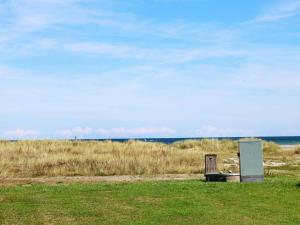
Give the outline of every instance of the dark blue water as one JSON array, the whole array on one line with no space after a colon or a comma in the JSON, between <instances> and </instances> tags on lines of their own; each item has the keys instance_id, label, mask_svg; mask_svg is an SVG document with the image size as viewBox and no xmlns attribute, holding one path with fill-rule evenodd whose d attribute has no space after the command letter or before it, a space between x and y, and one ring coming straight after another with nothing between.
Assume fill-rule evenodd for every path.
<instances>
[{"instance_id":1,"label":"dark blue water","mask_svg":"<svg viewBox=\"0 0 300 225\"><path fill-rule=\"evenodd\" d=\"M167 144L171 144L177 141L190 140L212 139L225 140L238 140L245 137L217 137L211 138L207 137L209 138L144 138L124 139L82 139L82 141L102 141L109 140L119 142L125 142L129 140L138 140L148 142L158 142ZM295 145L300 144L300 136L269 136L267 137L255 137L263 140L268 141L274 142L280 145Z\"/></svg>"}]
</instances>

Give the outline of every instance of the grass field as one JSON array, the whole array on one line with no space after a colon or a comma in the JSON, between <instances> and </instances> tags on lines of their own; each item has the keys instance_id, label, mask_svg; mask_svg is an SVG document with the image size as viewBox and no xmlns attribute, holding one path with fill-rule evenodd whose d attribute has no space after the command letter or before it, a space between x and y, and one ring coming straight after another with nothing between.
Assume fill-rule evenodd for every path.
<instances>
[{"instance_id":1,"label":"grass field","mask_svg":"<svg viewBox=\"0 0 300 225\"><path fill-rule=\"evenodd\" d=\"M207 183L200 181L189 181L147 182L112 184L105 183L99 184L43 185L35 185L4 187L0 188L0 224L151 224L155 225L160 224L180 225L187 224L234 225L238 224L247 225L300 225L300 178L282 176L269 178L263 183Z\"/></svg>"},{"instance_id":2,"label":"grass field","mask_svg":"<svg viewBox=\"0 0 300 225\"><path fill-rule=\"evenodd\" d=\"M182 174L189 174L202 173L204 169L204 155L208 153L213 153L218 154L218 164L219 170L231 170L234 172L238 172L237 142L226 140L221 141L215 140L201 140L199 141L191 140L189 141L183 141L168 145L160 143L154 143L135 141L130 141L123 143L107 141L98 142L94 141L89 142L73 141L20 141L16 142L0 141L0 178L15 177L35 177L76 176L97 176L120 175ZM300 154L299 149L283 150L277 144L264 142L264 155L265 161L273 171L269 171L272 175L279 165L285 167L283 171L292 166L294 171L300 171Z\"/></svg>"}]
</instances>

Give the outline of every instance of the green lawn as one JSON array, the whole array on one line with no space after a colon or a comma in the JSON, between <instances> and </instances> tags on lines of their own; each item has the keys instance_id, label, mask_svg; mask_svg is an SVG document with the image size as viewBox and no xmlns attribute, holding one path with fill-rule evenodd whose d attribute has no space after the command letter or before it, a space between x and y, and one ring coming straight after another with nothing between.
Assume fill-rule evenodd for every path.
<instances>
[{"instance_id":1,"label":"green lawn","mask_svg":"<svg viewBox=\"0 0 300 225\"><path fill-rule=\"evenodd\" d=\"M121 184L95 184L49 185L38 185L20 186L0 188L0 224L156 224L189 224L214 224L218 225L237 224L241 225L254 224L262 225L289 224L300 225L300 179L293 177L274 177L261 184L255 183L207 183L199 181L146 182Z\"/></svg>"}]
</instances>

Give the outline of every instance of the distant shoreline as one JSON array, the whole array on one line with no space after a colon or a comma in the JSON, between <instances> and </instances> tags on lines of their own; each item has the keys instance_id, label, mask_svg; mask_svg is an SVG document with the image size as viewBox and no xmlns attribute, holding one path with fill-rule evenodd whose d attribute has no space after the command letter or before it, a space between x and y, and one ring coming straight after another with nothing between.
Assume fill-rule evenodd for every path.
<instances>
[{"instance_id":1,"label":"distant shoreline","mask_svg":"<svg viewBox=\"0 0 300 225\"><path fill-rule=\"evenodd\" d=\"M219 140L228 140L237 141L244 138L255 138L260 139L264 141L271 142L273 142L279 145L283 148L289 148L294 147L298 145L300 145L300 136L256 136L250 137L251 136L247 137L188 137L166 138L154 138L156 137L150 138L135 137L129 138L91 138L81 137L65 139L31 139L36 141L43 140L60 141L58 140L79 141L87 142L90 141L102 141L123 142L127 142L131 140L146 142L154 142L168 144L173 144L174 142L192 140L214 139ZM6 140L14 142L19 140Z\"/></svg>"},{"instance_id":2,"label":"distant shoreline","mask_svg":"<svg viewBox=\"0 0 300 225\"><path fill-rule=\"evenodd\" d=\"M88 139L80 138L76 140L85 141L105 141L122 142L126 142L130 140L142 141L147 142L155 142L167 144L171 144L178 141L195 140L211 139L222 140L228 140L237 141L244 138L255 138L260 139L264 141L271 142L273 142L283 147L283 148L287 148L295 146L300 145L300 136L256 136L250 137L251 136L247 137L193 137L171 138L114 138L92 139Z\"/></svg>"}]
</instances>

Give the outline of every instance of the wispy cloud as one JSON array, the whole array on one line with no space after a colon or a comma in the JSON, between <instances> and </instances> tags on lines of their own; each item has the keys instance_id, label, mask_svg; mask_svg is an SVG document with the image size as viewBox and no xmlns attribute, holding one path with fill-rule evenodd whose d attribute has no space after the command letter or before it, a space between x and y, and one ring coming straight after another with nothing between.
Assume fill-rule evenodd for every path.
<instances>
[{"instance_id":1,"label":"wispy cloud","mask_svg":"<svg viewBox=\"0 0 300 225\"><path fill-rule=\"evenodd\" d=\"M256 23L263 23L274 22L299 14L300 10L300 1L298 0L280 0L278 4L271 6L262 13L252 20L246 22L247 24Z\"/></svg>"},{"instance_id":2,"label":"wispy cloud","mask_svg":"<svg viewBox=\"0 0 300 225\"><path fill-rule=\"evenodd\" d=\"M219 12L227 12L221 17L199 13L203 9L200 4L195 15L180 18L184 10L179 10L172 4L161 4L172 11L162 16L157 13L145 13L145 7L150 1L134 1L136 6L128 6L126 1L95 0L20 0L0 1L0 62L0 85L1 105L4 110L0 111L0 130L8 130L12 127L30 127L34 124L45 124L45 128L40 125L36 129L51 129L53 133L65 127L74 127L79 121L82 126L63 130L56 136L65 137L103 137L164 136L181 135L192 127L201 127L190 134L227 136L246 133L245 128L256 130L253 124L244 119L249 116L254 120L256 115L260 122L270 121L270 128L276 123L291 124L282 122L293 119L295 122L285 130L292 129L297 125L299 110L298 104L293 104L296 109L290 110L291 101L297 102L299 95L299 64L300 58L299 44L298 31L296 16L299 10L300 1L282 1L257 15L245 13L248 18L255 18L247 23L242 23L245 17L234 13L237 3L227 3L229 7ZM257 24L281 20L292 16L296 20L287 28L278 23L268 26L257 26ZM206 6L220 7L223 3L212 4L208 0ZM258 9L263 3L254 1L253 8ZM105 128L90 128L91 124ZM185 4L190 7L186 1L176 0ZM216 126L200 126L208 123ZM215 21L224 16L226 20ZM284 118L280 115L290 113ZM175 127L176 131L168 127ZM195 4L200 1L193 0ZM22 134L21 129L17 133Z\"/></svg>"},{"instance_id":3,"label":"wispy cloud","mask_svg":"<svg viewBox=\"0 0 300 225\"><path fill-rule=\"evenodd\" d=\"M219 44L234 40L237 35L235 30L218 26L213 24L201 24L188 21L177 20L166 22L162 22L156 19L142 19L134 14L117 10L109 9L98 3L96 8L91 6L96 3L89 0L90 5L81 0L55 1L36 1L20 0L18 1L7 1L3 6L3 10L7 13L0 15L0 17L4 22L0 29L0 44L3 43L0 47L0 51L2 57L17 56L29 56L42 50L49 50L53 49L55 43L69 41L79 36L84 36L81 29L72 29L71 26L93 26L93 31L87 30L85 35L112 35L126 38L131 37L139 37L146 38L148 37L170 39L171 40L178 39L184 41L190 40L201 43ZM125 54L129 57L133 55L137 57L144 57L145 53L140 51L139 47L130 47L115 45L88 43L75 43L65 49L71 49L83 52L82 48L86 48L85 52L101 52L109 55L111 49L116 54L123 56ZM40 38L38 34L42 32L54 33L51 38ZM64 51L63 46L58 45L59 51ZM169 54L179 54L175 52L169 52ZM193 54L199 54L187 49ZM148 51L147 55L154 55Z\"/></svg>"},{"instance_id":4,"label":"wispy cloud","mask_svg":"<svg viewBox=\"0 0 300 225\"><path fill-rule=\"evenodd\" d=\"M82 54L87 54L91 56L97 56L117 58L124 59L133 59L148 60L155 61L163 63L172 63L187 62L207 59L214 58L244 57L249 54L245 51L236 49L228 49L226 48L222 49L210 47L196 48L169 48L138 47L127 45L120 45L104 43L88 42L82 43L76 43L66 44L64 49L74 52Z\"/></svg>"}]
</instances>

